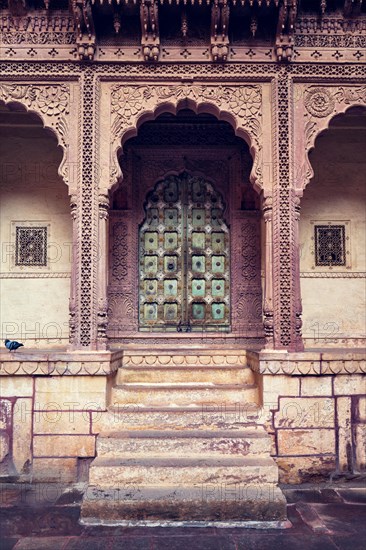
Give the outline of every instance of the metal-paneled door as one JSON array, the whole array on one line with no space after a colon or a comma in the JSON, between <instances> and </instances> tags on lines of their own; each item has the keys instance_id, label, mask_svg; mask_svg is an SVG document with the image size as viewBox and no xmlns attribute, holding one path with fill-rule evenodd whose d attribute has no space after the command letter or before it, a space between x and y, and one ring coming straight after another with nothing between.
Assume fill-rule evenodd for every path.
<instances>
[{"instance_id":1,"label":"metal-paneled door","mask_svg":"<svg viewBox=\"0 0 366 550\"><path fill-rule=\"evenodd\" d=\"M145 208L146 216L139 233L139 330L186 332L191 331L228 331L230 326L230 248L228 228L224 221L224 205L221 196L210 183L199 177L194 177L185 173L179 176L170 176L157 184L152 192L148 194Z\"/></svg>"}]
</instances>

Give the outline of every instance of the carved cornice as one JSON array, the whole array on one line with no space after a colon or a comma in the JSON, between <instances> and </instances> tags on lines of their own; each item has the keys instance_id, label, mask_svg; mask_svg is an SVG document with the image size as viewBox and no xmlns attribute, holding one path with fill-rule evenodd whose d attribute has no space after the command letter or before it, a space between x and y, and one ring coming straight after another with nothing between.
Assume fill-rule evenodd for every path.
<instances>
[{"instance_id":1,"label":"carved cornice","mask_svg":"<svg viewBox=\"0 0 366 550\"><path fill-rule=\"evenodd\" d=\"M168 63L152 65L139 63L93 63L93 73L100 78L115 79L121 82L136 81L150 79L167 78L173 82L185 79L196 79L202 82L212 80L229 82L268 81L275 77L285 67L272 63L237 63L233 62L220 65L209 63ZM34 75L46 78L74 78L83 74L88 66L67 62L50 62L46 61L34 62L1 61L0 66L2 78L8 77L13 79L22 78L34 79ZM364 71L364 64L324 64L307 62L288 65L286 69L289 76L299 80L310 81L315 78L319 81L329 82L350 79L352 84L365 82Z\"/></svg>"},{"instance_id":2,"label":"carved cornice","mask_svg":"<svg viewBox=\"0 0 366 550\"><path fill-rule=\"evenodd\" d=\"M257 85L233 86L170 85L162 86L128 86L117 84L111 87L111 127L114 138L112 143L111 156L110 186L114 185L120 176L121 172L117 157L123 138L127 132L136 132L138 119L143 115L151 116L161 104L170 104L175 110L179 103L183 103L196 109L204 103L212 113L219 117L224 112L232 118L233 125L239 135L246 136L250 142L250 147L254 160L251 177L253 183L259 190L262 186L262 134L261 129L262 93L261 86Z\"/></svg>"},{"instance_id":3,"label":"carved cornice","mask_svg":"<svg viewBox=\"0 0 366 550\"><path fill-rule=\"evenodd\" d=\"M70 91L70 85L66 84L46 83L42 84L22 83L10 83L0 82L0 99L6 103L19 103L24 106L27 110L32 111L39 115L45 127L50 128L55 134L64 152L63 158L58 169L58 173L63 179L66 184L69 184L69 171L68 167L69 145L69 127Z\"/></svg>"},{"instance_id":4,"label":"carved cornice","mask_svg":"<svg viewBox=\"0 0 366 550\"><path fill-rule=\"evenodd\" d=\"M240 0L206 0L204 4L209 16L202 17L202 0L176 0L173 7L170 0L108 0L108 10L105 6L105 0L74 0L58 4L58 9L48 0L41 6L24 0L20 3L8 0L8 10L4 0L1 6L0 41L5 47L2 51L6 58L27 59L42 56L46 58L109 61L133 60L137 62L156 63L160 60L192 61L209 60L222 63L233 59L242 61L250 59L286 61L306 57L326 62L341 59L354 62L364 59L365 17L361 12L360 1L345 0L343 11L323 0L318 1L317 11L309 12L307 6L295 0ZM130 17L140 20L140 29L136 26L131 33ZM168 24L167 16L172 8L171 18L178 19L178 25ZM158 24L163 10L164 25Z\"/></svg>"}]
</instances>

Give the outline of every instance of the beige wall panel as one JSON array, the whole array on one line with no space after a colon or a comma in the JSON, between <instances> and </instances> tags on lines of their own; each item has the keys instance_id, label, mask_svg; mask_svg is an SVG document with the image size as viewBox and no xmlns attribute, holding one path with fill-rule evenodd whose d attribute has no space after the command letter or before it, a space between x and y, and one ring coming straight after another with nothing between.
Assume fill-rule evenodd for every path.
<instances>
[{"instance_id":1,"label":"beige wall panel","mask_svg":"<svg viewBox=\"0 0 366 550\"><path fill-rule=\"evenodd\" d=\"M366 272L366 191L365 180L366 162L364 154L366 144L365 131L338 128L321 135L316 141L315 148L309 155L314 171L314 177L306 189L301 204L300 235L300 268L303 275L301 282L301 289L303 308L303 334L305 338L319 340L322 345L337 343L325 340L335 338L357 338L364 337L366 330L365 308L366 304L366 287L364 278L355 278L353 274ZM349 238L346 245L349 250L347 257L347 266L337 266L330 268L326 266L314 266L314 226L311 221L348 222L346 232ZM305 273L316 274L316 278L307 278Z\"/></svg>"},{"instance_id":2,"label":"beige wall panel","mask_svg":"<svg viewBox=\"0 0 366 550\"><path fill-rule=\"evenodd\" d=\"M4 138L2 142L1 161L2 167L0 183L0 237L1 241L0 286L2 305L0 313L1 330L3 337L28 340L31 347L54 347L61 344L65 344L68 338L68 315L70 284L72 229L68 189L58 174L58 168L62 158L62 153L55 139L38 127L19 124L19 127L4 127ZM47 247L47 266L15 266L14 256L15 248L15 222L41 222L48 225Z\"/></svg>"},{"instance_id":3,"label":"beige wall panel","mask_svg":"<svg viewBox=\"0 0 366 550\"><path fill-rule=\"evenodd\" d=\"M68 301L70 285L70 279L15 279L1 280L2 303L0 312L0 316L3 336L12 339L19 339L28 347L42 347L46 345L57 347L59 340L68 338Z\"/></svg>"}]
</instances>

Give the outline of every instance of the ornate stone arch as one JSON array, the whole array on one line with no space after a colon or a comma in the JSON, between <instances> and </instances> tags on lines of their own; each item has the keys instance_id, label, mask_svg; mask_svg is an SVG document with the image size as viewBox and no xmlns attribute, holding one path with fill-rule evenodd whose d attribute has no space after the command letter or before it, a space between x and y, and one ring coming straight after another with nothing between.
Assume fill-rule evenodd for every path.
<instances>
[{"instance_id":1,"label":"ornate stone arch","mask_svg":"<svg viewBox=\"0 0 366 550\"><path fill-rule=\"evenodd\" d=\"M313 85L309 86L299 85L295 89L296 97L299 99L297 107L297 115L295 118L295 147L294 170L294 184L297 194L301 196L305 188L314 175L313 169L309 160L309 153L314 148L316 139L320 133L328 128L331 120L336 116L345 112L352 107L359 106L366 107L366 85L348 86L333 86Z\"/></svg>"},{"instance_id":2,"label":"ornate stone arch","mask_svg":"<svg viewBox=\"0 0 366 550\"><path fill-rule=\"evenodd\" d=\"M19 104L28 112L35 113L41 120L45 129L49 129L55 136L63 152L63 157L58 168L58 173L65 183L69 188L77 184L72 179L70 164L71 161L69 153L70 149L69 132L70 98L71 94L70 84L50 84L10 83L0 83L0 100L8 105L15 104Z\"/></svg>"},{"instance_id":3,"label":"ornate stone arch","mask_svg":"<svg viewBox=\"0 0 366 550\"><path fill-rule=\"evenodd\" d=\"M174 114L182 108L189 108L198 114L203 112L211 114L231 124L236 134L248 143L253 160L253 164L250 180L259 193L263 186L262 159L263 144L262 139L262 87L258 84L232 86L212 85L207 86L186 84L153 86L146 85L136 86L126 86L122 84L116 84L111 87L111 129L112 133L110 155L109 188L115 187L122 175L118 160L118 154L124 142L130 138L136 136L140 125L146 121L154 119L165 111Z\"/></svg>"}]
</instances>

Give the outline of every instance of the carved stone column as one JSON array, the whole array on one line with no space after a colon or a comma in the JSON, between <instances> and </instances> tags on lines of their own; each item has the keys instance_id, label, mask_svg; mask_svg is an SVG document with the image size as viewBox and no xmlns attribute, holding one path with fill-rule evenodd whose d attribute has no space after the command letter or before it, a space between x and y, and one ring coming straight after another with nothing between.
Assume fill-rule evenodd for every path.
<instances>
[{"instance_id":1,"label":"carved stone column","mask_svg":"<svg viewBox=\"0 0 366 550\"><path fill-rule=\"evenodd\" d=\"M302 351L304 348L302 338L302 321L301 317L302 313L301 288L300 281L300 240L299 231L300 209L300 197L296 195L293 189L293 202L292 200L293 208L293 275L294 279L293 283L295 296L294 304L295 310L295 347L296 351Z\"/></svg>"},{"instance_id":2,"label":"carved stone column","mask_svg":"<svg viewBox=\"0 0 366 550\"><path fill-rule=\"evenodd\" d=\"M108 229L109 207L109 198L107 194L99 194L98 201L99 220L98 221L98 264L97 277L98 299L97 322L97 350L103 350L107 349L107 337L106 333L107 329L108 313L107 287L108 277Z\"/></svg>"},{"instance_id":3,"label":"carved stone column","mask_svg":"<svg viewBox=\"0 0 366 550\"><path fill-rule=\"evenodd\" d=\"M99 118L98 112L99 92L99 82L93 68L86 66L81 77L82 110L80 121L81 134L80 139L79 191L81 196L79 221L80 225L80 241L78 247L78 267L80 271L79 282L80 286L78 302L80 308L77 347L82 350L87 351L97 349L98 315L98 244L99 218L98 195L97 191L100 175L97 154L98 156Z\"/></svg>"},{"instance_id":4,"label":"carved stone column","mask_svg":"<svg viewBox=\"0 0 366 550\"><path fill-rule=\"evenodd\" d=\"M70 287L69 310L69 349L73 351L77 346L78 316L78 292L77 283L78 279L77 275L78 265L77 261L78 257L78 244L79 240L78 237L79 233L78 228L78 206L77 195L70 195L70 203L72 223L72 238L71 261L71 274Z\"/></svg>"},{"instance_id":5,"label":"carved stone column","mask_svg":"<svg viewBox=\"0 0 366 550\"><path fill-rule=\"evenodd\" d=\"M299 264L299 232L298 228L299 212L299 201L294 188L294 166L292 162L294 143L292 132L292 112L289 107L293 92L292 87L293 83L288 67L284 66L280 69L276 82L276 114L277 140L274 144L274 156L277 168L276 184L273 197L273 242L274 318L273 329L275 349L286 349L290 351L303 351L303 344L301 338L301 310Z\"/></svg>"},{"instance_id":6,"label":"carved stone column","mask_svg":"<svg viewBox=\"0 0 366 550\"><path fill-rule=\"evenodd\" d=\"M263 199L262 208L262 212L265 225L265 242L264 265L264 295L263 306L265 341L265 349L274 349L274 323L273 300L273 244L272 240L273 236L272 225L272 197L267 197Z\"/></svg>"}]
</instances>

